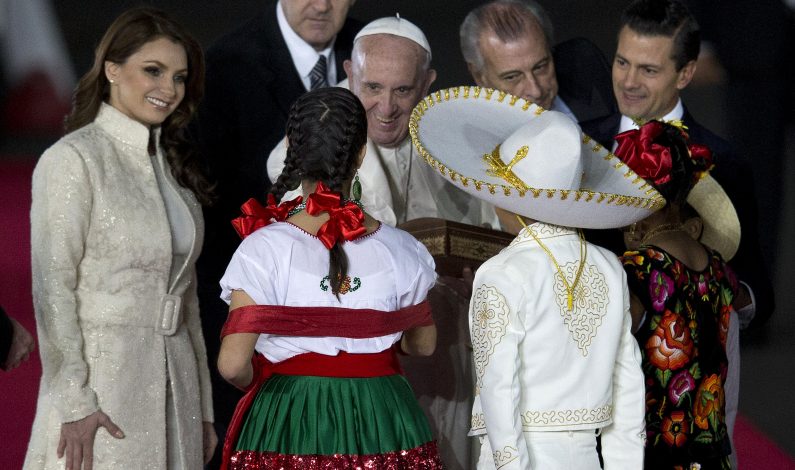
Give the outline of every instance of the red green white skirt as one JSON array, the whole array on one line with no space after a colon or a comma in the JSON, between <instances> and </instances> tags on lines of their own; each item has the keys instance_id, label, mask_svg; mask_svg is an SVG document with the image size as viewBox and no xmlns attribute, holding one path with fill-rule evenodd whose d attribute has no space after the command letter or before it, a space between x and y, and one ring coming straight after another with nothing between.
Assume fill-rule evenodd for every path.
<instances>
[{"instance_id":1,"label":"red green white skirt","mask_svg":"<svg viewBox=\"0 0 795 470\"><path fill-rule=\"evenodd\" d=\"M247 413L231 457L230 469L411 469L432 470L444 468L426 418L419 406L406 379L400 374L362 378L348 378L274 374L263 384Z\"/></svg>"}]
</instances>

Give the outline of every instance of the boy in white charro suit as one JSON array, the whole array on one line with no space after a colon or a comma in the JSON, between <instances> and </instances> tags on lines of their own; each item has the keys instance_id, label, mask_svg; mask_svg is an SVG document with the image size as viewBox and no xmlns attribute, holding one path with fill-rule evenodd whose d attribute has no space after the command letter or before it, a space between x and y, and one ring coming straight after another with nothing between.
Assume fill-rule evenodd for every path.
<instances>
[{"instance_id":1,"label":"boy in white charro suit","mask_svg":"<svg viewBox=\"0 0 795 470\"><path fill-rule=\"evenodd\" d=\"M478 268L470 308L470 330L474 352L476 386L470 435L481 438L480 469L601 469L596 438L601 434L604 469L642 469L644 440L644 386L637 343L631 335L628 292L623 268L612 252L586 242L577 228L609 228L629 225L665 205L660 195L607 151L590 141L568 117L499 92L462 87L433 96L415 110L413 136L424 158L460 187L479 198L518 215L524 228L509 246Z\"/></svg>"}]
</instances>

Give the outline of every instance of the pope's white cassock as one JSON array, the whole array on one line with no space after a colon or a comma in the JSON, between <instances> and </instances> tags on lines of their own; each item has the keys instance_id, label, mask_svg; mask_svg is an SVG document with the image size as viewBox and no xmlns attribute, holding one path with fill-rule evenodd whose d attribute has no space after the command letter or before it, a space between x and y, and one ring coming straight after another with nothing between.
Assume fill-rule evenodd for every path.
<instances>
[{"instance_id":1,"label":"pope's white cassock","mask_svg":"<svg viewBox=\"0 0 795 470\"><path fill-rule=\"evenodd\" d=\"M488 224L495 227L497 222L493 207L469 195L446 181L435 169L423 162L408 137L398 147L390 148L379 146L368 138L366 154L358 173L362 189L361 202L366 212L383 223L394 226L409 220L426 217L434 217L474 225ZM268 178L274 183L283 170L286 153L286 141L284 138L272 151L267 162ZM300 187L285 194L281 200L290 200L302 194Z\"/></svg>"},{"instance_id":2,"label":"pope's white cassock","mask_svg":"<svg viewBox=\"0 0 795 470\"><path fill-rule=\"evenodd\" d=\"M420 403L429 418L432 430L439 444L440 453L448 469L472 469L473 441L467 435L470 423L473 390L472 371L466 316L469 300L445 284L445 277L440 277L440 281L429 294L439 334L436 353L428 358L405 357L402 362ZM409 220L425 217L435 217L468 224L499 226L493 206L469 195L446 181L439 171L424 163L408 137L396 148L380 147L368 138L366 154L358 173L362 189L361 202L366 212L383 223L394 226ZM286 153L286 142L284 138L270 154L267 162L268 176L273 183L283 170ZM282 200L290 200L302 194L300 187L285 194Z\"/></svg>"}]
</instances>

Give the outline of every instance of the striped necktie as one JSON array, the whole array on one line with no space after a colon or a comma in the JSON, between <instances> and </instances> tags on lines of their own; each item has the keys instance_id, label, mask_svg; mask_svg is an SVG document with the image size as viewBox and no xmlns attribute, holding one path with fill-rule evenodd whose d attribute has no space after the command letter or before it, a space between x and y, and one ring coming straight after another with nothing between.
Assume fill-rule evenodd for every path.
<instances>
[{"instance_id":1,"label":"striped necktie","mask_svg":"<svg viewBox=\"0 0 795 470\"><path fill-rule=\"evenodd\" d=\"M327 67L326 58L324 55L320 55L317 62L313 68L310 73L310 89L313 90L324 87L328 87L327 74Z\"/></svg>"}]
</instances>

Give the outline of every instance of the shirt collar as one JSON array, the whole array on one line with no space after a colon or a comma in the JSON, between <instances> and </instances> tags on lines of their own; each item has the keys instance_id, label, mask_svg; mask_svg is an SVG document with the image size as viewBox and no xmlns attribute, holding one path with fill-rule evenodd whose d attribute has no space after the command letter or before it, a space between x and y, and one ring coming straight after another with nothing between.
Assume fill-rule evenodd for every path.
<instances>
[{"instance_id":1,"label":"shirt collar","mask_svg":"<svg viewBox=\"0 0 795 470\"><path fill-rule=\"evenodd\" d=\"M575 123L577 123L577 119L572 111L565 102L561 99L559 95L554 98L552 103L551 110L562 112L574 120Z\"/></svg>"},{"instance_id":2,"label":"shirt collar","mask_svg":"<svg viewBox=\"0 0 795 470\"><path fill-rule=\"evenodd\" d=\"M660 119L661 121L668 122L681 120L684 114L684 110L681 98L679 98L674 108ZM618 134L629 130L638 129L638 125L629 117L622 115L621 117Z\"/></svg>"},{"instance_id":3,"label":"shirt collar","mask_svg":"<svg viewBox=\"0 0 795 470\"><path fill-rule=\"evenodd\" d=\"M535 239L547 239L565 236L577 236L576 229L568 227L554 225L542 222L536 222L523 228L519 233L512 243L512 244L530 241L535 242ZM532 238L534 234L536 238Z\"/></svg>"},{"instance_id":4,"label":"shirt collar","mask_svg":"<svg viewBox=\"0 0 795 470\"><path fill-rule=\"evenodd\" d=\"M289 24L284 13L280 0L276 4L277 14L277 20L282 36L285 41L293 62L299 74L306 85L309 83L309 76L311 71L321 54L326 57L328 66L328 79L330 85L336 82L336 71L334 67L333 47L335 39L333 39L329 46L322 51L318 52L295 32Z\"/></svg>"}]
</instances>

